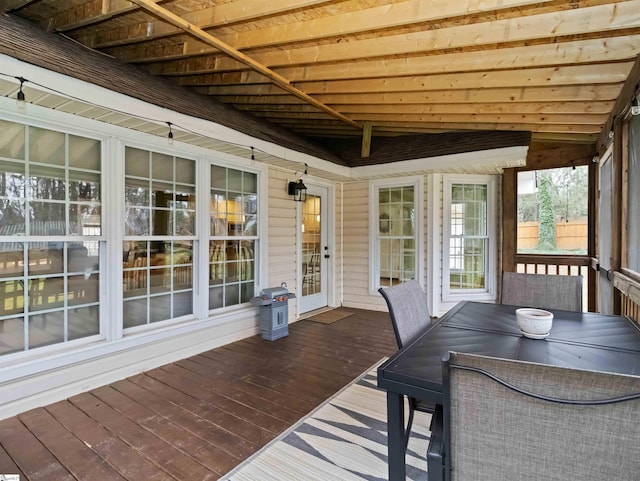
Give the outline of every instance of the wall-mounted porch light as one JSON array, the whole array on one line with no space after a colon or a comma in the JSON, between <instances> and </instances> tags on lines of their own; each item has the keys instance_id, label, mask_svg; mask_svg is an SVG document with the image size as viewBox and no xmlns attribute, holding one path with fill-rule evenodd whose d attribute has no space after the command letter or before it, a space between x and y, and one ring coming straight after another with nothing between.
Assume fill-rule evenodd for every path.
<instances>
[{"instance_id":1,"label":"wall-mounted porch light","mask_svg":"<svg viewBox=\"0 0 640 481\"><path fill-rule=\"evenodd\" d=\"M305 202L307 197L307 188L304 184L302 178L301 178L296 181L292 181L288 183L287 191L289 195L293 196L293 200L297 202ZM305 163L304 175L308 174L307 173L308 165Z\"/></svg>"},{"instance_id":2,"label":"wall-mounted porch light","mask_svg":"<svg viewBox=\"0 0 640 481\"><path fill-rule=\"evenodd\" d=\"M293 181L288 183L288 194L292 196L294 201L299 202L305 202L307 194L307 188L303 182L301 178L297 182Z\"/></svg>"}]
</instances>

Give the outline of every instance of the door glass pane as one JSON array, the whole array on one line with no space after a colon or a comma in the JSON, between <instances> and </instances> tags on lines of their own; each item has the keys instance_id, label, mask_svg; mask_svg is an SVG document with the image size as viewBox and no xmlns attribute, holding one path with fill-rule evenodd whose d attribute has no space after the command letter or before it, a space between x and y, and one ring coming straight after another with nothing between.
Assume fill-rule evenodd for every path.
<instances>
[{"instance_id":1,"label":"door glass pane","mask_svg":"<svg viewBox=\"0 0 640 481\"><path fill-rule=\"evenodd\" d=\"M302 207L302 295L306 296L315 294L321 292L321 268L320 264L321 244L321 207L320 196L312 195L307 195L307 198Z\"/></svg>"}]
</instances>

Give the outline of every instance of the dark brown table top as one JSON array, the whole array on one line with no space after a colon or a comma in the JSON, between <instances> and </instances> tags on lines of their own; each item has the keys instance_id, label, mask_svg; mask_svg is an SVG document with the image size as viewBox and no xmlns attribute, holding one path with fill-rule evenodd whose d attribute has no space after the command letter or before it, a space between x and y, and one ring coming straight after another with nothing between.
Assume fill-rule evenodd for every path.
<instances>
[{"instance_id":1,"label":"dark brown table top","mask_svg":"<svg viewBox=\"0 0 640 481\"><path fill-rule=\"evenodd\" d=\"M516 323L515 312L518 306L469 302L462 302L430 327L413 342L400 351L378 368L378 386L390 391L441 403L442 393L442 372L441 361L448 351L462 352L580 369L640 375L640 329L627 317L553 310L554 315L553 327L548 337L539 341L523 337Z\"/></svg>"}]
</instances>

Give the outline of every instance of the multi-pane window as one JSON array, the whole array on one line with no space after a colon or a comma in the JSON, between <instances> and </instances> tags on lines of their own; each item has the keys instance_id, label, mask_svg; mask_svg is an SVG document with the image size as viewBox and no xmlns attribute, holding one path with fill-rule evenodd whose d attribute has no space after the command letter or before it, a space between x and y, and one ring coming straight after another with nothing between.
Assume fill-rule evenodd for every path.
<instances>
[{"instance_id":1,"label":"multi-pane window","mask_svg":"<svg viewBox=\"0 0 640 481\"><path fill-rule=\"evenodd\" d=\"M0 324L2 331L0 354L22 351L99 334L99 320L100 248L102 244L101 193L101 142L97 140L0 120Z\"/></svg>"},{"instance_id":2,"label":"multi-pane window","mask_svg":"<svg viewBox=\"0 0 640 481\"><path fill-rule=\"evenodd\" d=\"M482 184L451 184L451 190L449 252L449 281L450 289L484 289L486 278L486 263L488 239L487 218L487 186Z\"/></svg>"},{"instance_id":3,"label":"multi-pane window","mask_svg":"<svg viewBox=\"0 0 640 481\"><path fill-rule=\"evenodd\" d=\"M257 174L212 164L211 172L210 209L211 229L209 243L209 310L236 305L247 302L254 296L255 282L256 251L258 239L258 181Z\"/></svg>"},{"instance_id":4,"label":"multi-pane window","mask_svg":"<svg viewBox=\"0 0 640 481\"><path fill-rule=\"evenodd\" d=\"M416 274L416 239L417 231L416 222L415 185L403 185L400 186L379 187L377 191L377 227L376 234L379 277L378 286L390 286L414 278Z\"/></svg>"},{"instance_id":5,"label":"multi-pane window","mask_svg":"<svg viewBox=\"0 0 640 481\"><path fill-rule=\"evenodd\" d=\"M125 236L123 244L123 327L128 328L193 314L193 257L195 249L196 177L196 161L135 148L127 147L125 151Z\"/></svg>"}]
</instances>

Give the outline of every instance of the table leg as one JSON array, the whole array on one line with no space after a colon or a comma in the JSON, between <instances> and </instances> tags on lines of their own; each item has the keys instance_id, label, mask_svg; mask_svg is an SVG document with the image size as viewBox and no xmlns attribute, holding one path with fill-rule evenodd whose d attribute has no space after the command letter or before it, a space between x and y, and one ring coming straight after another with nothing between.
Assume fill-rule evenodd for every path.
<instances>
[{"instance_id":1,"label":"table leg","mask_svg":"<svg viewBox=\"0 0 640 481\"><path fill-rule=\"evenodd\" d=\"M403 396L397 393L387 391L387 406L388 428L388 459L389 481L406 481L405 450L404 405Z\"/></svg>"}]
</instances>

